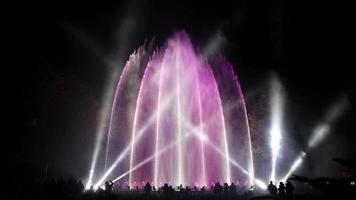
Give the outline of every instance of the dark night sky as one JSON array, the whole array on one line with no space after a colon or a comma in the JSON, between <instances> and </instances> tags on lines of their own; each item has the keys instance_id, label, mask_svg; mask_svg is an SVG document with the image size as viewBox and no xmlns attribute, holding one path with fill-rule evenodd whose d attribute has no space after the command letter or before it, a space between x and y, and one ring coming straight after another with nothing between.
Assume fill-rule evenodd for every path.
<instances>
[{"instance_id":1,"label":"dark night sky","mask_svg":"<svg viewBox=\"0 0 356 200\"><path fill-rule=\"evenodd\" d=\"M355 158L356 154L352 147L356 140L354 129L355 124L354 93L355 82L351 57L351 13L346 6L321 3L294 3L281 0L273 1L237 1L230 3L219 1L212 3L192 3L144 0L140 1L108 3L82 3L64 2L30 3L10 6L7 25L8 42L12 45L9 49L12 56L3 76L9 89L7 98L9 102L8 131L11 166L40 173L47 162L53 174L72 175L84 178L89 167L98 119L101 113L101 102L108 74L108 60L121 64L136 48L154 37L157 46L162 43L177 30L185 29L191 37L193 43L202 49L209 39L219 30L226 41L219 51L233 63L241 81L245 93L249 93L256 88L267 84L268 75L272 71L278 74L288 92L287 109L289 122L296 141L306 142L304 138L332 104L343 94L347 95L351 104L346 114L337 121L331 137L324 145L331 144L331 139L336 139L338 144L332 148L323 147L328 155L342 156L346 158Z\"/></svg>"}]
</instances>

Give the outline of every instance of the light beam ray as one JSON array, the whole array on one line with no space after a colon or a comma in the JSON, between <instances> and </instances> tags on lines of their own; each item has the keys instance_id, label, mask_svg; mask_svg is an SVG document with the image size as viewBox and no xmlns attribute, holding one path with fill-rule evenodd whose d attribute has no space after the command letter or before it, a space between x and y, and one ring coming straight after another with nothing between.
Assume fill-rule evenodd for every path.
<instances>
[{"instance_id":1,"label":"light beam ray","mask_svg":"<svg viewBox=\"0 0 356 200\"><path fill-rule=\"evenodd\" d=\"M125 147L124 151L121 152L118 156L115 161L108 169L96 184L104 182L105 180L111 173L120 162L127 156L131 149L132 145L135 145L142 137L146 131L148 127L152 124L156 118L156 114L152 115L137 133L135 140ZM162 111L166 111L170 102L173 100L173 95L169 95L162 103Z\"/></svg>"},{"instance_id":2,"label":"light beam ray","mask_svg":"<svg viewBox=\"0 0 356 200\"><path fill-rule=\"evenodd\" d=\"M163 148L159 150L157 154L156 153L156 152L139 163L131 168L127 171L113 180L113 182L115 182L128 175L134 171L141 167L145 164L153 160L157 156L159 156L168 150L172 148L177 145L180 141L174 141L176 142L171 142L171 143L163 147ZM187 134L185 134L184 137L180 138L182 139L180 140L188 138L190 136ZM103 182L99 183L99 181L96 185L96 187L100 186L102 183Z\"/></svg>"},{"instance_id":3,"label":"light beam ray","mask_svg":"<svg viewBox=\"0 0 356 200\"><path fill-rule=\"evenodd\" d=\"M223 157L224 157L234 166L240 170L246 175L250 178L253 178L253 182L257 184L256 185L262 189L266 189L267 187L262 180L255 178L254 174L249 173L247 170L242 167L239 163L229 156L222 150L209 140L209 138L207 138L203 141L211 147L218 153ZM194 136L200 138L202 133L201 133L194 127L188 123L184 123L187 127L188 128L190 129Z\"/></svg>"},{"instance_id":4,"label":"light beam ray","mask_svg":"<svg viewBox=\"0 0 356 200\"><path fill-rule=\"evenodd\" d=\"M270 102L271 108L271 117L270 138L270 147L272 155L271 165L272 163L270 179L272 181L276 181L276 166L277 160L281 146L282 134L282 126L283 104L284 104L283 97L283 90L282 86L279 81L276 77L273 77L271 84L271 98Z\"/></svg>"},{"instance_id":5,"label":"light beam ray","mask_svg":"<svg viewBox=\"0 0 356 200\"><path fill-rule=\"evenodd\" d=\"M154 184L157 189L158 187L158 176L159 160L158 151L159 147L159 143L160 121L161 107L160 102L161 104L162 86L162 76L164 68L163 65L161 65L159 75L160 73L159 78L158 94L157 105L157 109L156 130L155 147L155 151L156 157L155 155L154 170Z\"/></svg>"},{"instance_id":6,"label":"light beam ray","mask_svg":"<svg viewBox=\"0 0 356 200\"><path fill-rule=\"evenodd\" d=\"M112 133L110 132L113 130L111 130L113 119L114 111L117 101L117 95L119 94L122 87L123 81L124 83L124 79L127 75L126 74L128 73L128 69L131 65L129 63L130 60L129 59L126 63L124 68L120 76L119 81L117 85L111 110L110 118L109 123L109 130L107 136L107 145L105 159L104 170L105 172L107 168L108 156L110 144L110 137ZM133 56L133 55L134 54L130 55Z\"/></svg>"},{"instance_id":7,"label":"light beam ray","mask_svg":"<svg viewBox=\"0 0 356 200\"><path fill-rule=\"evenodd\" d=\"M285 176L284 176L280 182L285 182L292 173L302 164L303 160L306 155L307 154L303 151L302 151L297 158L293 163L291 167Z\"/></svg>"},{"instance_id":8,"label":"light beam ray","mask_svg":"<svg viewBox=\"0 0 356 200\"><path fill-rule=\"evenodd\" d=\"M128 175L134 171L141 167L147 163L153 160L157 156L161 155L162 154L168 150L172 148L176 145L177 145L177 142L174 142L164 147L156 153L153 154L147 158L131 168L131 169L114 179L113 182L115 182Z\"/></svg>"},{"instance_id":9,"label":"light beam ray","mask_svg":"<svg viewBox=\"0 0 356 200\"><path fill-rule=\"evenodd\" d=\"M290 175L302 164L303 160L307 153L309 151L313 148L317 147L325 138L328 134L330 130L331 125L346 111L346 109L349 105L349 101L347 97L348 96L341 96L341 97L337 103L330 107L325 117L325 118L324 122L319 123L313 130L312 134L309 138L308 142L308 146L306 150L301 152L294 161L292 165L285 176L283 177L282 181L283 181L287 180Z\"/></svg>"}]
</instances>

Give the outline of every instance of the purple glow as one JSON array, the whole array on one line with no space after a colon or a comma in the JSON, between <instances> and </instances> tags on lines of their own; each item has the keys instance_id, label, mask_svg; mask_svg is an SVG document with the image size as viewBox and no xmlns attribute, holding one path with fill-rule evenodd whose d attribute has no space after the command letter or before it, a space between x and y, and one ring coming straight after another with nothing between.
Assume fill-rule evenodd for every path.
<instances>
[{"instance_id":1,"label":"purple glow","mask_svg":"<svg viewBox=\"0 0 356 200\"><path fill-rule=\"evenodd\" d=\"M141 48L130 57L120 78L115 96L110 121L105 164L105 169L115 163L115 169L111 173L110 178L125 174L119 178L131 185L148 181L157 186L161 183L166 183L170 182L174 185L207 185L212 182L222 181L230 183L236 180L250 180L251 185L254 178L252 150L245 102L243 98L241 87L231 65L221 57L215 60L211 66L207 62L200 54L195 51L186 33L179 32L167 42L166 47L157 51L148 59L150 52ZM248 175L244 172L230 171L230 158L236 160L248 170ZM130 156L121 159L119 163L115 162L115 158L126 148L130 148ZM205 143L208 141L223 152L223 156L213 148ZM198 132L201 137L186 137L194 134L194 130ZM237 109L229 109L230 104L238 104ZM176 143L173 147L166 149L167 144Z\"/></svg>"}]
</instances>

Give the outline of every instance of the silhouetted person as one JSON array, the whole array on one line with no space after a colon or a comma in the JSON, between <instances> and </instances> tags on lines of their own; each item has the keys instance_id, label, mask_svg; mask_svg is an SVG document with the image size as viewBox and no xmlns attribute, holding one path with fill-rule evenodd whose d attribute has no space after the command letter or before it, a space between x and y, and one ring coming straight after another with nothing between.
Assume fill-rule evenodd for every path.
<instances>
[{"instance_id":1,"label":"silhouetted person","mask_svg":"<svg viewBox=\"0 0 356 200\"><path fill-rule=\"evenodd\" d=\"M224 183L223 190L225 194L227 194L229 190L229 187L227 183Z\"/></svg>"},{"instance_id":2,"label":"silhouetted person","mask_svg":"<svg viewBox=\"0 0 356 200\"><path fill-rule=\"evenodd\" d=\"M92 193L94 192L94 188L93 185L91 185L89 191L87 192Z\"/></svg>"},{"instance_id":3,"label":"silhouetted person","mask_svg":"<svg viewBox=\"0 0 356 200\"><path fill-rule=\"evenodd\" d=\"M164 195L169 195L170 193L170 188L166 182L163 187L163 191Z\"/></svg>"},{"instance_id":4,"label":"silhouetted person","mask_svg":"<svg viewBox=\"0 0 356 200\"><path fill-rule=\"evenodd\" d=\"M185 188L185 192L188 193L192 192L191 191L191 190L187 185Z\"/></svg>"},{"instance_id":5,"label":"silhouetted person","mask_svg":"<svg viewBox=\"0 0 356 200\"><path fill-rule=\"evenodd\" d=\"M175 190L173 188L171 184L169 187L169 190L168 191L170 196L173 196Z\"/></svg>"},{"instance_id":6,"label":"silhouetted person","mask_svg":"<svg viewBox=\"0 0 356 200\"><path fill-rule=\"evenodd\" d=\"M96 193L101 194L105 192L101 187L98 187L96 191Z\"/></svg>"},{"instance_id":7,"label":"silhouetted person","mask_svg":"<svg viewBox=\"0 0 356 200\"><path fill-rule=\"evenodd\" d=\"M75 194L76 192L77 181L72 175L67 182L65 186L65 189L67 193L71 194Z\"/></svg>"},{"instance_id":8,"label":"silhouetted person","mask_svg":"<svg viewBox=\"0 0 356 200\"><path fill-rule=\"evenodd\" d=\"M199 191L204 192L205 192L206 188L205 190L205 186L202 186L201 190Z\"/></svg>"},{"instance_id":9,"label":"silhouetted person","mask_svg":"<svg viewBox=\"0 0 356 200\"><path fill-rule=\"evenodd\" d=\"M229 189L230 193L235 194L237 190L237 186L233 183L231 183L231 186L230 184Z\"/></svg>"},{"instance_id":10,"label":"silhouetted person","mask_svg":"<svg viewBox=\"0 0 356 200\"><path fill-rule=\"evenodd\" d=\"M109 180L105 182L105 192L110 193L111 193L113 186L114 183L110 180Z\"/></svg>"},{"instance_id":11,"label":"silhouetted person","mask_svg":"<svg viewBox=\"0 0 356 200\"><path fill-rule=\"evenodd\" d=\"M290 196L293 195L294 189L294 188L291 182L289 181L287 181L286 184L285 191L286 189L286 194Z\"/></svg>"},{"instance_id":12,"label":"silhouetted person","mask_svg":"<svg viewBox=\"0 0 356 200\"><path fill-rule=\"evenodd\" d=\"M215 185L213 190L215 194L221 194L221 193L223 189L220 183L218 181Z\"/></svg>"},{"instance_id":13,"label":"silhouetted person","mask_svg":"<svg viewBox=\"0 0 356 200\"><path fill-rule=\"evenodd\" d=\"M194 192L198 191L198 190L197 186L194 186L193 191L196 191Z\"/></svg>"},{"instance_id":14,"label":"silhouetted person","mask_svg":"<svg viewBox=\"0 0 356 200\"><path fill-rule=\"evenodd\" d=\"M270 184L268 186L268 191L273 195L277 194L277 188L273 183L273 181L270 181Z\"/></svg>"},{"instance_id":15,"label":"silhouetted person","mask_svg":"<svg viewBox=\"0 0 356 200\"><path fill-rule=\"evenodd\" d=\"M144 191L147 195L148 194L152 191L152 188L149 182L148 181L144 187Z\"/></svg>"},{"instance_id":16,"label":"silhouetted person","mask_svg":"<svg viewBox=\"0 0 356 200\"><path fill-rule=\"evenodd\" d=\"M283 182L280 182L279 184L278 193L279 195L284 196L285 194L285 187Z\"/></svg>"},{"instance_id":17,"label":"silhouetted person","mask_svg":"<svg viewBox=\"0 0 356 200\"><path fill-rule=\"evenodd\" d=\"M77 183L77 191L78 193L82 193L84 190L84 185L80 179Z\"/></svg>"}]
</instances>

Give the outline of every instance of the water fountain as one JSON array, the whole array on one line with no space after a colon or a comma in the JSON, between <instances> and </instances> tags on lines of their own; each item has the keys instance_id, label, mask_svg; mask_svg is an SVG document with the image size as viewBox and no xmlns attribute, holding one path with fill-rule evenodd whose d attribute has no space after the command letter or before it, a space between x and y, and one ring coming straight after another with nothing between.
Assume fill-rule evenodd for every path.
<instances>
[{"instance_id":1,"label":"water fountain","mask_svg":"<svg viewBox=\"0 0 356 200\"><path fill-rule=\"evenodd\" d=\"M141 47L131 55L121 75L117 88L113 104L107 142L105 166L106 177L116 177L123 174L120 178L123 182L128 181L129 185L148 181L157 186L161 183L169 182L175 185L209 185L213 182L221 181L225 182L244 181L253 184L254 174L252 148L245 103L240 85L232 67L223 56L215 57L210 65L204 57L194 49L189 38L185 32L177 32L175 36L168 40L164 48L152 52L149 48ZM242 167L248 171L248 176L235 168L231 168L230 157L238 162ZM216 149L222 150L217 153Z\"/></svg>"}]
</instances>

